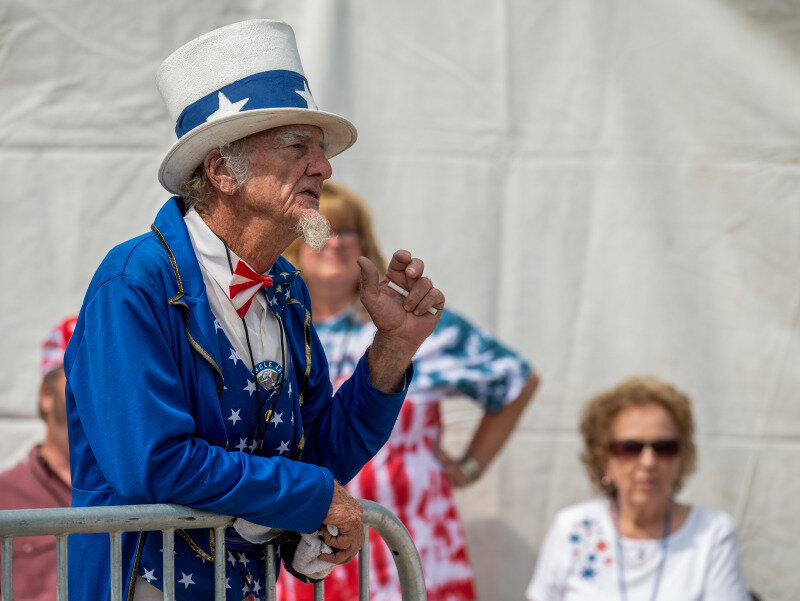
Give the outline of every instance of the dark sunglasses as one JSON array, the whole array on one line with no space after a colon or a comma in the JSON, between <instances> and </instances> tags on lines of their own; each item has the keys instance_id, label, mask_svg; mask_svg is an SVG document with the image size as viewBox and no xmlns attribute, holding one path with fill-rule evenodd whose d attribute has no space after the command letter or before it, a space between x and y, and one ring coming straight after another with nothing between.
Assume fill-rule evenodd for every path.
<instances>
[{"instance_id":1,"label":"dark sunglasses","mask_svg":"<svg viewBox=\"0 0 800 601\"><path fill-rule=\"evenodd\" d=\"M614 441L611 445L611 453L616 457L624 459L631 459L639 457L645 447L649 446L658 457L663 458L675 458L680 452L681 448L680 441L676 439L667 439L650 442L646 442L634 440L626 440Z\"/></svg>"}]
</instances>

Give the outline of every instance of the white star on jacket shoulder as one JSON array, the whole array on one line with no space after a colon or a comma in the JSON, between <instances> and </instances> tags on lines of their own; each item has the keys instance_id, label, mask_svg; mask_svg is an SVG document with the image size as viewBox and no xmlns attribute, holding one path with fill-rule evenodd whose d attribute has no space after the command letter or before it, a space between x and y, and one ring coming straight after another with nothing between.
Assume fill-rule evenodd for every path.
<instances>
[{"instance_id":1,"label":"white star on jacket shoulder","mask_svg":"<svg viewBox=\"0 0 800 601\"><path fill-rule=\"evenodd\" d=\"M232 588L229 584L229 578L230 577L226 578L225 588L227 589L231 589Z\"/></svg>"},{"instance_id":2,"label":"white star on jacket shoulder","mask_svg":"<svg viewBox=\"0 0 800 601\"><path fill-rule=\"evenodd\" d=\"M287 288L285 291L285 297L287 301L290 297L290 291L288 287Z\"/></svg>"},{"instance_id":3,"label":"white star on jacket shoulder","mask_svg":"<svg viewBox=\"0 0 800 601\"><path fill-rule=\"evenodd\" d=\"M281 441L281 445L274 450L278 451L280 455L284 452L288 453L289 449L289 441Z\"/></svg>"},{"instance_id":4,"label":"white star on jacket shoulder","mask_svg":"<svg viewBox=\"0 0 800 601\"><path fill-rule=\"evenodd\" d=\"M157 579L154 575L154 569L152 570L147 570L146 568L142 568L144 569L144 574L142 577L149 583Z\"/></svg>"},{"instance_id":5,"label":"white star on jacket shoulder","mask_svg":"<svg viewBox=\"0 0 800 601\"><path fill-rule=\"evenodd\" d=\"M229 561L233 564L231 565L235 565L236 561L235 557L233 555L229 550L228 552L228 561Z\"/></svg>"},{"instance_id":6,"label":"white star on jacket shoulder","mask_svg":"<svg viewBox=\"0 0 800 601\"><path fill-rule=\"evenodd\" d=\"M235 349L231 347L231 354L229 357L234 363L235 366L237 362L242 360Z\"/></svg>"},{"instance_id":7,"label":"white star on jacket shoulder","mask_svg":"<svg viewBox=\"0 0 800 601\"><path fill-rule=\"evenodd\" d=\"M250 452L252 453L258 446L258 444L255 438L249 448Z\"/></svg>"},{"instance_id":8,"label":"white star on jacket shoulder","mask_svg":"<svg viewBox=\"0 0 800 601\"><path fill-rule=\"evenodd\" d=\"M222 92L218 92L218 109L209 115L206 119L207 122L240 112L243 107L248 101L250 97L232 103Z\"/></svg>"},{"instance_id":9,"label":"white star on jacket shoulder","mask_svg":"<svg viewBox=\"0 0 800 601\"><path fill-rule=\"evenodd\" d=\"M214 320L215 334L217 330L222 329L222 327L218 321L217 319Z\"/></svg>"},{"instance_id":10,"label":"white star on jacket shoulder","mask_svg":"<svg viewBox=\"0 0 800 601\"><path fill-rule=\"evenodd\" d=\"M253 590L252 592L257 594L261 590L261 586L260 585L259 580L254 580L254 585Z\"/></svg>"},{"instance_id":11,"label":"white star on jacket shoulder","mask_svg":"<svg viewBox=\"0 0 800 601\"><path fill-rule=\"evenodd\" d=\"M304 90L295 90L295 92L305 100L307 104L307 108L311 110L319 110L311 94L306 82L304 82Z\"/></svg>"},{"instance_id":12,"label":"white star on jacket shoulder","mask_svg":"<svg viewBox=\"0 0 800 601\"><path fill-rule=\"evenodd\" d=\"M235 448L241 452L243 452L245 448L249 447L248 446L246 442L247 438L242 439L241 437L239 443Z\"/></svg>"},{"instance_id":13,"label":"white star on jacket shoulder","mask_svg":"<svg viewBox=\"0 0 800 601\"><path fill-rule=\"evenodd\" d=\"M275 413L273 419L273 423L277 429L277 424L283 423L282 416L282 412L280 413Z\"/></svg>"},{"instance_id":14,"label":"white star on jacket shoulder","mask_svg":"<svg viewBox=\"0 0 800 601\"><path fill-rule=\"evenodd\" d=\"M179 583L184 584L185 588L186 590L190 584L195 584L195 583L192 578L192 574L188 574L188 575L182 572L181 571L182 577L182 579L178 581Z\"/></svg>"},{"instance_id":15,"label":"white star on jacket shoulder","mask_svg":"<svg viewBox=\"0 0 800 601\"><path fill-rule=\"evenodd\" d=\"M256 388L256 385L254 381L252 381L248 380L248 384L247 385L243 390L248 391L250 396L252 396L253 392L255 392Z\"/></svg>"},{"instance_id":16,"label":"white star on jacket shoulder","mask_svg":"<svg viewBox=\"0 0 800 601\"><path fill-rule=\"evenodd\" d=\"M241 409L235 411L231 408L231 416L226 420L231 421L232 421L232 425L236 426L235 425L237 421L241 421L239 414L241 410Z\"/></svg>"},{"instance_id":17,"label":"white star on jacket shoulder","mask_svg":"<svg viewBox=\"0 0 800 601\"><path fill-rule=\"evenodd\" d=\"M239 553L238 555L240 564L244 565L246 568L247 562L248 564L250 560L243 553Z\"/></svg>"}]
</instances>

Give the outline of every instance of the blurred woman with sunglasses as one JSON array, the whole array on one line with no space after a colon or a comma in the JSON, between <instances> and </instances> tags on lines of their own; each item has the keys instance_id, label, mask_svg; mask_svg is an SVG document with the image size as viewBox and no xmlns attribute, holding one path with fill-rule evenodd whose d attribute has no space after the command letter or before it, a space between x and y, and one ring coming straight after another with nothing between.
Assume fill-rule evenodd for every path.
<instances>
[{"instance_id":1,"label":"blurred woman with sunglasses","mask_svg":"<svg viewBox=\"0 0 800 601\"><path fill-rule=\"evenodd\" d=\"M414 356L414 376L402 409L389 441L346 487L354 496L377 501L396 513L409 530L419 550L425 576L428 601L472 601L476 594L462 525L458 517L452 490L477 480L510 435L539 381L526 361L489 335L446 308L436 330ZM359 269L355 260L363 254L384 272L386 264L373 233L369 211L360 198L344 186L327 180L323 187L319 210L330 222L335 233L318 253L299 240L286 250L286 257L300 269L311 296L314 324L326 353L334 390L349 376L374 335L374 327L359 302ZM477 402L485 412L462 459L451 458L439 447L442 430L439 407L441 400L465 396ZM370 538L370 598L376 601L400 601L399 582L391 553L372 531ZM358 597L357 561L336 567L325 582L325 600L350 601ZM312 601L313 589L294 579L280 578L279 601Z\"/></svg>"},{"instance_id":2,"label":"blurred woman with sunglasses","mask_svg":"<svg viewBox=\"0 0 800 601\"><path fill-rule=\"evenodd\" d=\"M674 499L687 477L695 470L696 456L691 400L672 386L652 378L631 378L591 399L584 409L580 426L584 447L581 457L593 485L604 497L569 507L559 512L542 546L537 566L526 594L529 601L745 601L749 599L739 565L735 528L730 516L709 508L681 503Z\"/></svg>"}]
</instances>

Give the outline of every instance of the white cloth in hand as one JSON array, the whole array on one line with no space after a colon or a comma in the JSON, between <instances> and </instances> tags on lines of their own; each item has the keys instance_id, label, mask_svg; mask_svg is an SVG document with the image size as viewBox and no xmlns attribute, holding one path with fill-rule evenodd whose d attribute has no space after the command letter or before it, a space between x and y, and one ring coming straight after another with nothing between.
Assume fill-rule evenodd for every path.
<instances>
[{"instance_id":1,"label":"white cloth in hand","mask_svg":"<svg viewBox=\"0 0 800 601\"><path fill-rule=\"evenodd\" d=\"M315 580L325 579L336 565L318 558L321 553L330 553L334 551L321 539L321 529L311 534L301 534L301 538L296 549L292 566L295 571ZM236 518L232 526L240 536L251 543L258 544L266 542L272 535L281 530L256 524L240 518ZM332 535L337 536L338 528L332 525L324 525Z\"/></svg>"},{"instance_id":2,"label":"white cloth in hand","mask_svg":"<svg viewBox=\"0 0 800 601\"><path fill-rule=\"evenodd\" d=\"M312 579L317 580L323 579L328 576L335 566L333 563L320 559L319 555L323 553L331 553L333 550L322 540L321 529L312 534L302 534L301 539L296 550L292 566L294 570L307 576ZM338 533L338 527L327 524L322 526L327 528L330 534L336 536Z\"/></svg>"}]
</instances>

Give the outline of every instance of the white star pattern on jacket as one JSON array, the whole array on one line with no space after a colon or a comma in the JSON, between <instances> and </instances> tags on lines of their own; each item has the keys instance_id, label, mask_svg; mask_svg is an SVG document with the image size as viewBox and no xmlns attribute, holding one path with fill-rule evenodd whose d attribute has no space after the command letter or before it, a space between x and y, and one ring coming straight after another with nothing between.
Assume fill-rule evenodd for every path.
<instances>
[{"instance_id":1,"label":"white star pattern on jacket","mask_svg":"<svg viewBox=\"0 0 800 601\"><path fill-rule=\"evenodd\" d=\"M230 420L235 427L236 422L241 420L239 414L241 410L242 409L239 409L235 411L231 408L231 415L228 419L229 422Z\"/></svg>"},{"instance_id":2,"label":"white star pattern on jacket","mask_svg":"<svg viewBox=\"0 0 800 601\"><path fill-rule=\"evenodd\" d=\"M280 446L275 449L279 454L283 454L284 452L288 453L289 451L289 441L281 441L281 442Z\"/></svg>"},{"instance_id":3,"label":"white star pattern on jacket","mask_svg":"<svg viewBox=\"0 0 800 601\"><path fill-rule=\"evenodd\" d=\"M240 356L238 354L235 349L231 348L231 354L228 358L232 360L236 366L237 362L242 360Z\"/></svg>"},{"instance_id":4,"label":"white star pattern on jacket","mask_svg":"<svg viewBox=\"0 0 800 601\"><path fill-rule=\"evenodd\" d=\"M251 397L256 388L256 385L254 381L249 380L246 387L242 390L248 391Z\"/></svg>"},{"instance_id":5,"label":"white star pattern on jacket","mask_svg":"<svg viewBox=\"0 0 800 601\"><path fill-rule=\"evenodd\" d=\"M275 413L272 421L273 425L277 428L278 424L284 423L283 422L282 418L283 412L280 413Z\"/></svg>"},{"instance_id":6,"label":"white star pattern on jacket","mask_svg":"<svg viewBox=\"0 0 800 601\"><path fill-rule=\"evenodd\" d=\"M181 571L182 577L178 582L184 585L186 590L190 584L195 584L192 578L192 574L188 574L188 575L182 572Z\"/></svg>"},{"instance_id":7,"label":"white star pattern on jacket","mask_svg":"<svg viewBox=\"0 0 800 601\"><path fill-rule=\"evenodd\" d=\"M247 448L248 447L247 442L247 438L240 438L239 444L235 447L235 448L241 452L243 452L245 448Z\"/></svg>"},{"instance_id":8,"label":"white star pattern on jacket","mask_svg":"<svg viewBox=\"0 0 800 601\"><path fill-rule=\"evenodd\" d=\"M154 575L154 568L153 570L149 570L145 568L142 569L144 569L144 573L143 578L149 583L157 579Z\"/></svg>"}]
</instances>

